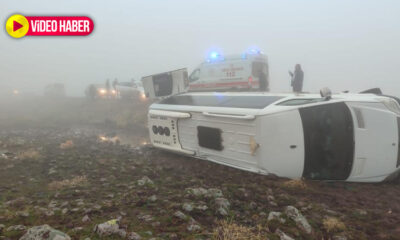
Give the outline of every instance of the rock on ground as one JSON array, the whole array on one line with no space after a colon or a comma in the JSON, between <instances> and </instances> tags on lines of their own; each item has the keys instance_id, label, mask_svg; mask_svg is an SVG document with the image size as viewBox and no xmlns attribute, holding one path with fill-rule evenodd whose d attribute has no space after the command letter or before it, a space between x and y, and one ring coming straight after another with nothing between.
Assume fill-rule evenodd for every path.
<instances>
[{"instance_id":1,"label":"rock on ground","mask_svg":"<svg viewBox=\"0 0 400 240\"><path fill-rule=\"evenodd\" d=\"M182 220L187 220L188 217L183 213L180 211L176 211L173 215L178 218Z\"/></svg>"},{"instance_id":2,"label":"rock on ground","mask_svg":"<svg viewBox=\"0 0 400 240\"><path fill-rule=\"evenodd\" d=\"M155 195L150 196L148 199L150 202L156 202L157 200L157 196Z\"/></svg>"},{"instance_id":3,"label":"rock on ground","mask_svg":"<svg viewBox=\"0 0 400 240\"><path fill-rule=\"evenodd\" d=\"M343 235L336 235L332 237L332 240L347 240L347 237Z\"/></svg>"},{"instance_id":4,"label":"rock on ground","mask_svg":"<svg viewBox=\"0 0 400 240\"><path fill-rule=\"evenodd\" d=\"M307 233L309 234L312 232L312 228L304 216L300 213L298 209L292 206L288 206L285 208L285 212L287 216L295 222L297 226Z\"/></svg>"},{"instance_id":5,"label":"rock on ground","mask_svg":"<svg viewBox=\"0 0 400 240\"><path fill-rule=\"evenodd\" d=\"M204 195L206 195L208 191L206 189L199 187L201 188L187 188L186 191L187 193L196 197L206 196Z\"/></svg>"},{"instance_id":6,"label":"rock on ground","mask_svg":"<svg viewBox=\"0 0 400 240\"><path fill-rule=\"evenodd\" d=\"M138 219L142 220L146 222L150 222L153 221L154 217L152 215L146 214L148 215L143 215L138 217Z\"/></svg>"},{"instance_id":7,"label":"rock on ground","mask_svg":"<svg viewBox=\"0 0 400 240\"><path fill-rule=\"evenodd\" d=\"M134 232L130 232L127 237L128 240L140 240L142 239L140 235Z\"/></svg>"},{"instance_id":8,"label":"rock on ground","mask_svg":"<svg viewBox=\"0 0 400 240\"><path fill-rule=\"evenodd\" d=\"M126 235L126 231L124 229L120 229L119 226L117 218L103 223L99 224L95 226L94 231L96 233L101 237L106 236L115 235L113 234L118 235L125 239Z\"/></svg>"},{"instance_id":9,"label":"rock on ground","mask_svg":"<svg viewBox=\"0 0 400 240\"><path fill-rule=\"evenodd\" d=\"M193 205L189 203L184 203L182 207L182 209L188 212L191 212L193 209Z\"/></svg>"},{"instance_id":10,"label":"rock on ground","mask_svg":"<svg viewBox=\"0 0 400 240\"><path fill-rule=\"evenodd\" d=\"M7 231L22 231L26 230L26 227L23 225L14 225L9 227L8 226Z\"/></svg>"},{"instance_id":11,"label":"rock on ground","mask_svg":"<svg viewBox=\"0 0 400 240\"><path fill-rule=\"evenodd\" d=\"M139 181L138 179L137 183L140 187L141 186L148 185L152 185L154 184L152 180L146 176L142 177Z\"/></svg>"},{"instance_id":12,"label":"rock on ground","mask_svg":"<svg viewBox=\"0 0 400 240\"><path fill-rule=\"evenodd\" d=\"M208 208L208 206L204 204L200 204L202 205L197 205L195 208L200 211L206 211Z\"/></svg>"},{"instance_id":13,"label":"rock on ground","mask_svg":"<svg viewBox=\"0 0 400 240\"><path fill-rule=\"evenodd\" d=\"M221 190L216 188L212 188L208 189L206 196L206 197L213 198L219 198L223 196L223 194Z\"/></svg>"},{"instance_id":14,"label":"rock on ground","mask_svg":"<svg viewBox=\"0 0 400 240\"><path fill-rule=\"evenodd\" d=\"M40 240L44 239L49 240L71 240L71 238L66 234L60 231L56 230L52 228L48 225L43 225L39 226L36 226L29 229L26 234L21 237L20 240Z\"/></svg>"},{"instance_id":15,"label":"rock on ground","mask_svg":"<svg viewBox=\"0 0 400 240\"><path fill-rule=\"evenodd\" d=\"M201 188L187 188L186 191L189 194L196 197L216 198L222 197L223 195L222 191L220 189L214 188L207 189L203 188L199 187Z\"/></svg>"},{"instance_id":16,"label":"rock on ground","mask_svg":"<svg viewBox=\"0 0 400 240\"><path fill-rule=\"evenodd\" d=\"M196 232L201 230L201 227L192 217L189 221L187 228L188 231L191 232Z\"/></svg>"},{"instance_id":17,"label":"rock on ground","mask_svg":"<svg viewBox=\"0 0 400 240\"><path fill-rule=\"evenodd\" d=\"M267 219L269 221L276 220L282 223L285 223L286 221L285 219L281 217L282 213L280 212L270 212Z\"/></svg>"},{"instance_id":18,"label":"rock on ground","mask_svg":"<svg viewBox=\"0 0 400 240\"><path fill-rule=\"evenodd\" d=\"M280 237L280 240L294 240L293 238L289 236L285 233L279 229L277 229L275 233Z\"/></svg>"},{"instance_id":19,"label":"rock on ground","mask_svg":"<svg viewBox=\"0 0 400 240\"><path fill-rule=\"evenodd\" d=\"M17 211L16 214L16 216L23 217L29 217L30 216L29 212L25 211Z\"/></svg>"},{"instance_id":20,"label":"rock on ground","mask_svg":"<svg viewBox=\"0 0 400 240\"><path fill-rule=\"evenodd\" d=\"M227 199L223 198L216 198L215 201L216 208L218 213L223 216L224 216L228 215L229 207L230 207L230 203Z\"/></svg>"},{"instance_id":21,"label":"rock on ground","mask_svg":"<svg viewBox=\"0 0 400 240\"><path fill-rule=\"evenodd\" d=\"M91 220L89 216L87 215L86 215L82 218L82 222L87 223L85 222L90 222Z\"/></svg>"}]
</instances>

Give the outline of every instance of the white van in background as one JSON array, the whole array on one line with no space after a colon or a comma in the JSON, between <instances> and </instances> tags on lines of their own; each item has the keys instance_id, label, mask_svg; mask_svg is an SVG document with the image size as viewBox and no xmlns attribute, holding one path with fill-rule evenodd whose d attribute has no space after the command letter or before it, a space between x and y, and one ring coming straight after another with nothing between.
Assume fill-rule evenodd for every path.
<instances>
[{"instance_id":1,"label":"white van in background","mask_svg":"<svg viewBox=\"0 0 400 240\"><path fill-rule=\"evenodd\" d=\"M116 89L121 99L138 99L142 101L146 99L143 86L141 82L137 81L131 81L129 82L120 82L115 85Z\"/></svg>"},{"instance_id":2,"label":"white van in background","mask_svg":"<svg viewBox=\"0 0 400 240\"><path fill-rule=\"evenodd\" d=\"M217 53L211 53L209 59L201 64L193 71L189 77L189 91L224 91L247 90L269 91L269 69L267 59L267 57L259 51L255 50L243 54L224 57Z\"/></svg>"}]
</instances>

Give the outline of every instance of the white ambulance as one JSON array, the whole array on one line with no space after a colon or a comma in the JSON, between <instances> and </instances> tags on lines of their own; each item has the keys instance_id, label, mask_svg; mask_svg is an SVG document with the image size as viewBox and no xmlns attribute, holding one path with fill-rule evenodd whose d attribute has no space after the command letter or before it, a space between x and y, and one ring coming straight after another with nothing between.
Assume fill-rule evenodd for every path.
<instances>
[{"instance_id":1,"label":"white ambulance","mask_svg":"<svg viewBox=\"0 0 400 240\"><path fill-rule=\"evenodd\" d=\"M243 54L228 56L223 56L216 52L212 52L207 60L199 65L189 76L189 91L229 91L254 90L269 91L269 71L267 57L258 50L250 50Z\"/></svg>"}]
</instances>

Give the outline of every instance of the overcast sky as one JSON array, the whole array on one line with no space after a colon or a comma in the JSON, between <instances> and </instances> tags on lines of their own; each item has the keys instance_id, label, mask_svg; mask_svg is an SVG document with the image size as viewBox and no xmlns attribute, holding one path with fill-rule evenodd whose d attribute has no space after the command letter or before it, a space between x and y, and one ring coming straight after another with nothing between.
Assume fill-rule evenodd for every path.
<instances>
[{"instance_id":1,"label":"overcast sky","mask_svg":"<svg viewBox=\"0 0 400 240\"><path fill-rule=\"evenodd\" d=\"M47 83L60 82L65 83L69 95L82 95L86 85L90 83L103 83L107 78L128 81L132 78L139 79L145 75L186 67L191 71L204 60L207 52L211 47L218 47L226 54L241 53L252 45L258 46L269 58L272 91L290 91L288 71L297 63L302 64L305 74L304 90L317 91L322 87L328 86L335 91L348 90L357 91L373 87L380 86L384 92L400 96L400 79L399 75L400 55L400 1L396 0L254 0L241 1L237 0L168 0L117 1L99 0L95 1L81 0L58 1L54 0L24 0L12 1L1 0L0 5L0 15L3 29L0 33L0 88L5 89L15 88L40 92ZM89 37L27 37L20 39L13 39L7 35L4 25L8 17L16 12L27 16L48 15L88 15L95 21L95 30Z\"/></svg>"}]
</instances>

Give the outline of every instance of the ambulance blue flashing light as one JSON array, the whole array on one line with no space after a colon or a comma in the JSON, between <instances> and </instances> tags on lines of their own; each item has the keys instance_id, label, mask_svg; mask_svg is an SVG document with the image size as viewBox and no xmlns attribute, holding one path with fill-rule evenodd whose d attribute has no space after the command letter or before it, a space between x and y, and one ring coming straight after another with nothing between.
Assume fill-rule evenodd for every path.
<instances>
[{"instance_id":1,"label":"ambulance blue flashing light","mask_svg":"<svg viewBox=\"0 0 400 240\"><path fill-rule=\"evenodd\" d=\"M250 48L245 52L248 54L252 54L256 55L257 54L261 54L262 53L260 49L256 48Z\"/></svg>"},{"instance_id":2,"label":"ambulance blue flashing light","mask_svg":"<svg viewBox=\"0 0 400 240\"><path fill-rule=\"evenodd\" d=\"M217 58L219 55L219 53L215 52L211 52L210 54L210 58L213 59L217 59Z\"/></svg>"},{"instance_id":3,"label":"ambulance blue flashing light","mask_svg":"<svg viewBox=\"0 0 400 240\"><path fill-rule=\"evenodd\" d=\"M210 62L223 61L224 59L221 54L215 51L212 51L212 53L211 51L207 60L207 62Z\"/></svg>"},{"instance_id":4,"label":"ambulance blue flashing light","mask_svg":"<svg viewBox=\"0 0 400 240\"><path fill-rule=\"evenodd\" d=\"M249 56L247 55L256 55L263 54L260 49L257 48L257 47L254 47L247 49L246 52L244 52L241 56L242 59L245 59Z\"/></svg>"}]
</instances>

